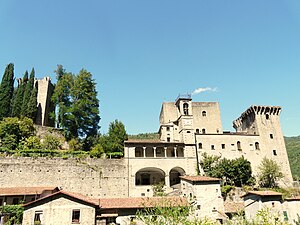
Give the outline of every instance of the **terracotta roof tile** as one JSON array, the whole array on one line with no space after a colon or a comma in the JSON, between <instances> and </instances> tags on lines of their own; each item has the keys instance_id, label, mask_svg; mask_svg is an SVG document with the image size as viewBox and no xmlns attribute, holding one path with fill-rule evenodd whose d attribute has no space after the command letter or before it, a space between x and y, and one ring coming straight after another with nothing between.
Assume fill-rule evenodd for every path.
<instances>
[{"instance_id":1,"label":"terracotta roof tile","mask_svg":"<svg viewBox=\"0 0 300 225\"><path fill-rule=\"evenodd\" d=\"M225 202L224 204L225 212L228 213L236 213L244 209L245 205L244 207L244 202Z\"/></svg>"},{"instance_id":2,"label":"terracotta roof tile","mask_svg":"<svg viewBox=\"0 0 300 225\"><path fill-rule=\"evenodd\" d=\"M265 190L267 191L250 191L245 194L240 197L242 197L252 194L252 195L265 196L282 196L282 193L273 191Z\"/></svg>"},{"instance_id":3,"label":"terracotta roof tile","mask_svg":"<svg viewBox=\"0 0 300 225\"><path fill-rule=\"evenodd\" d=\"M100 199L100 208L104 209L129 208L142 208L146 207L163 206L185 206L189 204L185 198L175 197L143 197L145 198L139 197L132 197L130 198L106 198Z\"/></svg>"},{"instance_id":4,"label":"terracotta roof tile","mask_svg":"<svg viewBox=\"0 0 300 225\"><path fill-rule=\"evenodd\" d=\"M185 180L192 181L206 182L213 181L219 181L222 179L210 177L204 176L180 176L180 178Z\"/></svg>"},{"instance_id":5,"label":"terracotta roof tile","mask_svg":"<svg viewBox=\"0 0 300 225\"><path fill-rule=\"evenodd\" d=\"M284 199L286 200L291 201L295 200L293 201L300 201L300 196L296 196L295 197L291 197Z\"/></svg>"},{"instance_id":6,"label":"terracotta roof tile","mask_svg":"<svg viewBox=\"0 0 300 225\"><path fill-rule=\"evenodd\" d=\"M51 191L56 189L56 187L8 187L6 188L0 188L0 196L5 196L22 195L31 195L40 194L44 191L48 191L47 190Z\"/></svg>"}]
</instances>

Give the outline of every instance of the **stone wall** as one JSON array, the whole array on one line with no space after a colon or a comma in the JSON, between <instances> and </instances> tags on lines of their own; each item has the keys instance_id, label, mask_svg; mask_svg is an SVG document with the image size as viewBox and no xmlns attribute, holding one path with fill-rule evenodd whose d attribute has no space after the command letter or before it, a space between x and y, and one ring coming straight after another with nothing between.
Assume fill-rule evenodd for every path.
<instances>
[{"instance_id":1,"label":"stone wall","mask_svg":"<svg viewBox=\"0 0 300 225\"><path fill-rule=\"evenodd\" d=\"M22 187L45 186L56 186L61 188L66 191L75 192L94 197L128 197L128 170L124 159L73 159L51 158L30 158L24 157L20 158L12 157L0 157L0 187Z\"/></svg>"}]
</instances>

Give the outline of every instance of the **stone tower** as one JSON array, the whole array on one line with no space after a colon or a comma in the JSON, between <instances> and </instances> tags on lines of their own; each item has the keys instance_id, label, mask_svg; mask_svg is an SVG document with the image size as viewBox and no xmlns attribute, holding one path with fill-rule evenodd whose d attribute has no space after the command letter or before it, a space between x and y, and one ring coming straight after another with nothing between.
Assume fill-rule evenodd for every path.
<instances>
[{"instance_id":1,"label":"stone tower","mask_svg":"<svg viewBox=\"0 0 300 225\"><path fill-rule=\"evenodd\" d=\"M51 101L51 97L53 93L54 89L54 87L52 83L50 77L43 77L45 78L41 79L35 81L35 85L37 85L38 91L37 98L38 106L37 104L38 109L35 124L45 126L54 126L54 120L50 118L51 111L52 112L54 112L54 105Z\"/></svg>"},{"instance_id":2,"label":"stone tower","mask_svg":"<svg viewBox=\"0 0 300 225\"><path fill-rule=\"evenodd\" d=\"M258 148L262 151L264 156L277 162L277 163L281 168L285 178L281 180L284 184L289 186L291 184L292 178L288 157L283 136L281 129L280 122L280 117L281 107L277 106L260 106L254 105L247 109L238 119L233 122L233 125L237 132L248 133L248 134L259 135L260 140L259 145L255 147Z\"/></svg>"}]
</instances>

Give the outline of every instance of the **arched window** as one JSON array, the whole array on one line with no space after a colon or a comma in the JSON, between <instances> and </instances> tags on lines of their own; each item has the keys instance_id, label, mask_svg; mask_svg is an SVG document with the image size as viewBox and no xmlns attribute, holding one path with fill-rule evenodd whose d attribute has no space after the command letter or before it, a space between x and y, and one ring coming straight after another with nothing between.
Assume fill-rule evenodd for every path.
<instances>
[{"instance_id":1,"label":"arched window","mask_svg":"<svg viewBox=\"0 0 300 225\"><path fill-rule=\"evenodd\" d=\"M184 115L188 115L189 114L188 109L188 103L184 103L183 105L183 109Z\"/></svg>"},{"instance_id":2,"label":"arched window","mask_svg":"<svg viewBox=\"0 0 300 225\"><path fill-rule=\"evenodd\" d=\"M200 130L199 132L199 129L196 129L196 134L199 134Z\"/></svg>"},{"instance_id":3,"label":"arched window","mask_svg":"<svg viewBox=\"0 0 300 225\"><path fill-rule=\"evenodd\" d=\"M202 111L202 116L205 117L206 117L206 111Z\"/></svg>"},{"instance_id":4,"label":"arched window","mask_svg":"<svg viewBox=\"0 0 300 225\"><path fill-rule=\"evenodd\" d=\"M269 117L269 114L266 114L266 118L268 121Z\"/></svg>"},{"instance_id":5,"label":"arched window","mask_svg":"<svg viewBox=\"0 0 300 225\"><path fill-rule=\"evenodd\" d=\"M255 148L256 150L260 150L259 143L257 142L255 142Z\"/></svg>"},{"instance_id":6,"label":"arched window","mask_svg":"<svg viewBox=\"0 0 300 225\"><path fill-rule=\"evenodd\" d=\"M203 148L202 143L199 143L198 145L200 150L201 149Z\"/></svg>"},{"instance_id":7,"label":"arched window","mask_svg":"<svg viewBox=\"0 0 300 225\"><path fill-rule=\"evenodd\" d=\"M238 150L242 150L241 146L241 142L239 140L237 143L237 148Z\"/></svg>"},{"instance_id":8,"label":"arched window","mask_svg":"<svg viewBox=\"0 0 300 225\"><path fill-rule=\"evenodd\" d=\"M203 127L202 132L203 135L204 133L205 135L206 131Z\"/></svg>"}]
</instances>

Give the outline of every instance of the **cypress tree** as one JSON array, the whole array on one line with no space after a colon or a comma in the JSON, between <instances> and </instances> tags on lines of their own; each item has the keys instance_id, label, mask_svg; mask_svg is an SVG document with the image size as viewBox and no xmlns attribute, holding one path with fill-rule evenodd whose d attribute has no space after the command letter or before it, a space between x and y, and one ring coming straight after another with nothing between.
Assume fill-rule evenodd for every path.
<instances>
[{"instance_id":1,"label":"cypress tree","mask_svg":"<svg viewBox=\"0 0 300 225\"><path fill-rule=\"evenodd\" d=\"M28 116L28 104L30 100L31 93L33 89L34 80L35 74L34 68L33 68L30 74L30 77L25 86L25 88L24 93L22 106L21 113L22 116Z\"/></svg>"},{"instance_id":2,"label":"cypress tree","mask_svg":"<svg viewBox=\"0 0 300 225\"><path fill-rule=\"evenodd\" d=\"M21 111L23 100L24 91L25 87L24 82L25 74L23 78L24 79L19 79L18 82L18 86L15 92L15 95L13 99L12 112L12 117L20 117L21 113Z\"/></svg>"},{"instance_id":3,"label":"cypress tree","mask_svg":"<svg viewBox=\"0 0 300 225\"><path fill-rule=\"evenodd\" d=\"M12 106L11 100L13 96L14 89L13 84L14 86L14 64L10 63L6 68L2 78L2 81L0 87L0 119L11 116L11 104Z\"/></svg>"}]
</instances>

